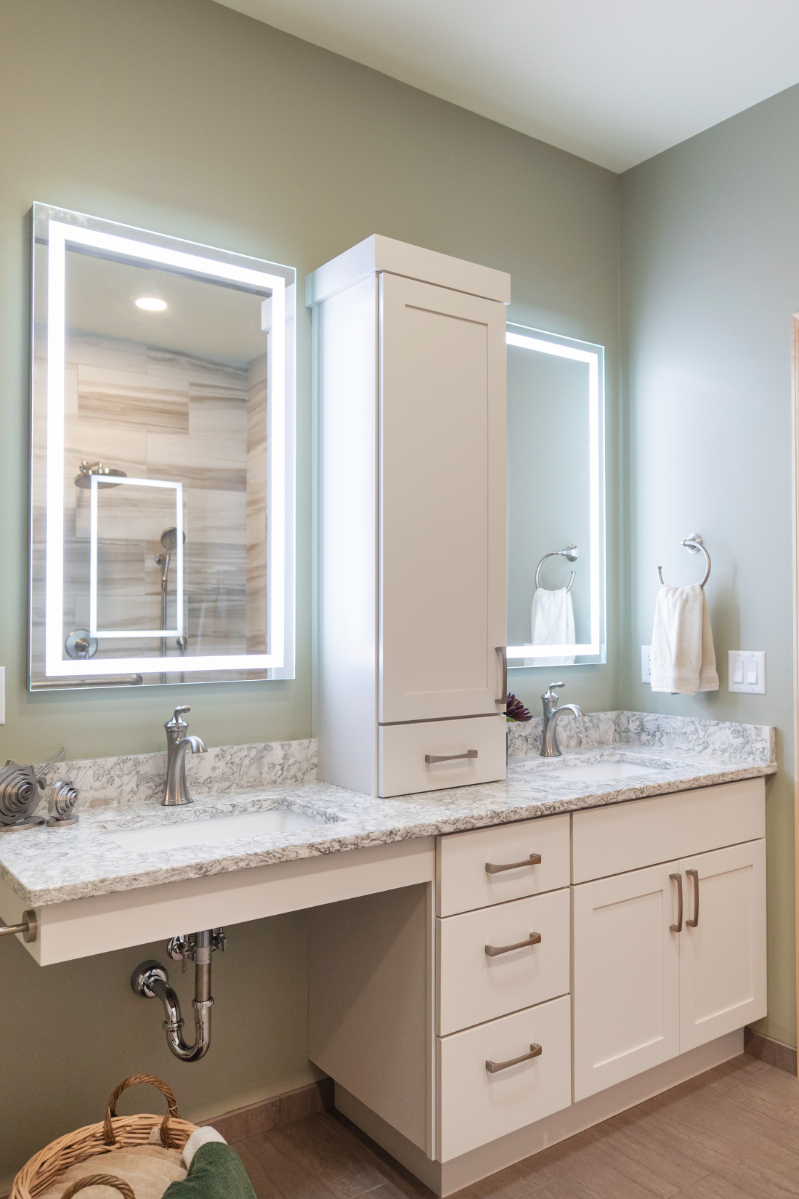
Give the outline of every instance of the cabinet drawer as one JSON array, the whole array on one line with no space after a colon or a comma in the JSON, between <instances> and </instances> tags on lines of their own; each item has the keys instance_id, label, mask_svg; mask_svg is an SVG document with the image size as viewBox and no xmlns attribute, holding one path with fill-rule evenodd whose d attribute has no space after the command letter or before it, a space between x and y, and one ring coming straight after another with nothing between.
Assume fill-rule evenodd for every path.
<instances>
[{"instance_id":1,"label":"cabinet drawer","mask_svg":"<svg viewBox=\"0 0 799 1199\"><path fill-rule=\"evenodd\" d=\"M577 812L573 815L572 882L577 883L605 877L765 836L765 781L757 778Z\"/></svg>"},{"instance_id":2,"label":"cabinet drawer","mask_svg":"<svg viewBox=\"0 0 799 1199\"><path fill-rule=\"evenodd\" d=\"M447 1161L571 1105L570 997L565 996L540 1005L438 1040L440 1160ZM541 1046L541 1055L490 1073L486 1062L503 1063L527 1054L533 1045Z\"/></svg>"},{"instance_id":3,"label":"cabinet drawer","mask_svg":"<svg viewBox=\"0 0 799 1199\"><path fill-rule=\"evenodd\" d=\"M506 720L504 714L481 717L381 726L379 730L379 796L384 797L422 792L504 779L506 762ZM427 761L427 757L449 759L442 761ZM462 756L471 752L473 757Z\"/></svg>"},{"instance_id":4,"label":"cabinet drawer","mask_svg":"<svg viewBox=\"0 0 799 1199\"><path fill-rule=\"evenodd\" d=\"M438 1011L438 1032L442 1036L569 993L570 986L570 896L568 890L560 890L437 920ZM535 934L541 941L489 955L486 947L497 950L529 940Z\"/></svg>"},{"instance_id":5,"label":"cabinet drawer","mask_svg":"<svg viewBox=\"0 0 799 1199\"><path fill-rule=\"evenodd\" d=\"M443 917L568 886L570 876L570 816L564 814L439 837L437 847L437 914ZM512 868L489 871L487 865ZM529 862L531 855L540 855L540 862Z\"/></svg>"}]
</instances>

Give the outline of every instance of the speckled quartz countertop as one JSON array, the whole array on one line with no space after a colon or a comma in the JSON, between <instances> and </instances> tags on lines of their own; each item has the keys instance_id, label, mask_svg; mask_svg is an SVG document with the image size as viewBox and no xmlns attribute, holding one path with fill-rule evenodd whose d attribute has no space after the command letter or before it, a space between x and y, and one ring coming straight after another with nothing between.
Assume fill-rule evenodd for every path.
<instances>
[{"instance_id":1,"label":"speckled quartz countertop","mask_svg":"<svg viewBox=\"0 0 799 1199\"><path fill-rule=\"evenodd\" d=\"M165 754L92 761L82 792L79 823L69 827L0 833L0 878L31 908L91 896L427 836L456 832L775 773L773 728L614 711L589 716L562 738L563 758L540 758L541 720L511 727L511 755L506 781L380 800L315 780L315 743L303 741L217 749L189 760L189 781L196 801L186 808L164 809L159 805ZM270 809L283 806L318 820L312 827L261 834L215 844L214 818ZM164 825L203 821L208 841L171 848L159 847ZM601 762L626 763L627 777L593 781L578 777L574 769ZM113 833L128 829L147 829L151 833L146 850L115 843ZM60 764L49 776L53 783L76 772L77 763Z\"/></svg>"}]
</instances>

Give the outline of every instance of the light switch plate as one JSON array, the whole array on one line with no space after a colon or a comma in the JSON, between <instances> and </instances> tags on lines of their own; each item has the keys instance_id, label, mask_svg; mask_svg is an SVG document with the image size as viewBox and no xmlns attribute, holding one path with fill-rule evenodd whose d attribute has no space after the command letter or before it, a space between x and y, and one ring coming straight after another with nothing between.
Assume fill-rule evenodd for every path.
<instances>
[{"instance_id":1,"label":"light switch plate","mask_svg":"<svg viewBox=\"0 0 799 1199\"><path fill-rule=\"evenodd\" d=\"M728 691L755 694L765 694L766 690L765 657L765 651L729 651L729 662Z\"/></svg>"},{"instance_id":2,"label":"light switch plate","mask_svg":"<svg viewBox=\"0 0 799 1199\"><path fill-rule=\"evenodd\" d=\"M651 652L651 646L641 646L641 679L643 683L651 683L651 666L650 662Z\"/></svg>"}]
</instances>

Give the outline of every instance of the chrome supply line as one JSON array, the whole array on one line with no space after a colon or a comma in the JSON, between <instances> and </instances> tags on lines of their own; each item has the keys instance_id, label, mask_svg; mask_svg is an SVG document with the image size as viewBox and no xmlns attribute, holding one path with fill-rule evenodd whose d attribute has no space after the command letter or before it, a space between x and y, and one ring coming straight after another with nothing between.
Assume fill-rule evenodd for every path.
<instances>
[{"instance_id":1,"label":"chrome supply line","mask_svg":"<svg viewBox=\"0 0 799 1199\"><path fill-rule=\"evenodd\" d=\"M167 969L155 960L144 961L136 968L131 978L131 988L142 997L160 999L164 1008L165 1018L163 1025L170 1050L179 1059L186 1062L199 1061L209 1050L211 1039L211 1011L214 1001L211 995L211 954L216 949L225 950L226 944L224 929L218 928L172 938L167 946L168 955L176 960L182 960L184 971L187 958L195 963L195 996L193 1001L195 1032L193 1044L187 1043L183 1036L184 1021L178 996L170 984Z\"/></svg>"}]
</instances>

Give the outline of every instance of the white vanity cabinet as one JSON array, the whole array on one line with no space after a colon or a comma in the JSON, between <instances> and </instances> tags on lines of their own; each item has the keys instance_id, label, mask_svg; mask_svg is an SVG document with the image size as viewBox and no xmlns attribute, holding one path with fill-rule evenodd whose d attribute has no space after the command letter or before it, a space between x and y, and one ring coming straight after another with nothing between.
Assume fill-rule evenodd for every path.
<instances>
[{"instance_id":1,"label":"white vanity cabinet","mask_svg":"<svg viewBox=\"0 0 799 1199\"><path fill-rule=\"evenodd\" d=\"M378 897L331 905L311 911L309 1058L337 1081L336 1106L384 1142L398 1132L403 1140L387 1146L400 1157L409 1145L429 1159L446 1162L568 1107L571 1101L570 908L570 816L564 814L437 838L435 896L425 887L404 888Z\"/></svg>"},{"instance_id":2,"label":"white vanity cabinet","mask_svg":"<svg viewBox=\"0 0 799 1199\"><path fill-rule=\"evenodd\" d=\"M641 867L573 886L574 1099L578 1101L766 1015L765 818L762 781L753 780L576 813L573 818L574 871L601 872L606 861ZM671 849L686 855L661 861Z\"/></svg>"},{"instance_id":3,"label":"white vanity cabinet","mask_svg":"<svg viewBox=\"0 0 799 1199\"><path fill-rule=\"evenodd\" d=\"M336 1081L336 1106L438 1193L447 1194L741 1052L743 1027L766 1014L765 780L758 778L437 837L435 882L317 908L310 913L310 1059Z\"/></svg>"},{"instance_id":4,"label":"white vanity cabinet","mask_svg":"<svg viewBox=\"0 0 799 1199\"><path fill-rule=\"evenodd\" d=\"M437 838L437 893L435 997L436 1007L436 1092L438 1096L436 1139L439 1160L445 1162L567 1107L571 1101L571 1026L569 940L569 866L570 816L562 815Z\"/></svg>"},{"instance_id":5,"label":"white vanity cabinet","mask_svg":"<svg viewBox=\"0 0 799 1199\"><path fill-rule=\"evenodd\" d=\"M505 440L506 436L505 307L511 296L509 275L375 235L313 273L307 282L307 302L313 307L317 475L317 672L315 703L320 779L374 795L389 796L504 778L505 768L503 648L505 641Z\"/></svg>"}]
</instances>

